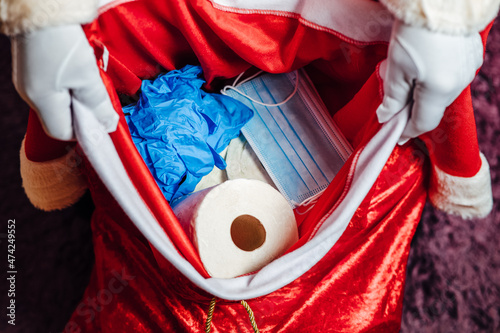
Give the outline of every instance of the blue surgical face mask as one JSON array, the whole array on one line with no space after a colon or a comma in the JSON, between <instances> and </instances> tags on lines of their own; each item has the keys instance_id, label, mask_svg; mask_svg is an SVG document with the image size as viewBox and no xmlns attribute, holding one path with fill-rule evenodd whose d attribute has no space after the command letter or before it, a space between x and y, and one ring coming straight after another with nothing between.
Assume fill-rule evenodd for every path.
<instances>
[{"instance_id":1,"label":"blue surgical face mask","mask_svg":"<svg viewBox=\"0 0 500 333\"><path fill-rule=\"evenodd\" d=\"M324 190L329 184L352 152L351 147L329 115L326 108L304 70L300 70L292 73L275 75L271 74L264 74L233 87L228 87L223 90L224 93L242 102L255 111L254 117L242 128L242 132L277 187L290 203L294 207Z\"/></svg>"}]
</instances>

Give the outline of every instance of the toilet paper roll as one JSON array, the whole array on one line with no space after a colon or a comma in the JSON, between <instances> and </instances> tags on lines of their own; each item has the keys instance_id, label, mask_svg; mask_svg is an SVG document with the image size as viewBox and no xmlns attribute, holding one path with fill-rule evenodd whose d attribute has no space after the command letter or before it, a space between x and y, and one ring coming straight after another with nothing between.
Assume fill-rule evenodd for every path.
<instances>
[{"instance_id":1,"label":"toilet paper roll","mask_svg":"<svg viewBox=\"0 0 500 333\"><path fill-rule=\"evenodd\" d=\"M202 178L195 188L193 192L197 192L207 188L209 188L222 183L228 180L226 170L222 170L215 166L214 166L211 172L207 175ZM226 159L226 155L228 150L228 146L219 154L222 158Z\"/></svg>"},{"instance_id":2,"label":"toilet paper roll","mask_svg":"<svg viewBox=\"0 0 500 333\"><path fill-rule=\"evenodd\" d=\"M241 178L250 179L255 179L260 180L272 186L277 189L269 175L261 163L259 159L243 135L240 136L232 140L229 145L225 159L227 164L226 172L228 180Z\"/></svg>"},{"instance_id":3,"label":"toilet paper roll","mask_svg":"<svg viewBox=\"0 0 500 333\"><path fill-rule=\"evenodd\" d=\"M223 278L231 278L258 270L282 254L298 240L298 230L292 209L284 197L276 190L266 183L257 180L237 179L227 181L217 186L194 193L175 203L173 209L180 222L198 250L202 262L206 270L212 277Z\"/></svg>"}]
</instances>

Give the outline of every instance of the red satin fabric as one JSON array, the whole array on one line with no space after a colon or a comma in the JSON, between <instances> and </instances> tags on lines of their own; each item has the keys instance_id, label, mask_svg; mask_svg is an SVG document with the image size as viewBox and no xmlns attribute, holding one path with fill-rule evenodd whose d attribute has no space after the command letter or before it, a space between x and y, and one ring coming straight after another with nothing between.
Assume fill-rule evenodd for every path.
<instances>
[{"instance_id":1,"label":"red satin fabric","mask_svg":"<svg viewBox=\"0 0 500 333\"><path fill-rule=\"evenodd\" d=\"M172 69L188 63L201 63L211 84L216 87L219 78L229 78L252 66L273 72L285 72L307 65L313 79L332 113L338 113L339 124L348 134L348 139L360 148L379 128L373 113L380 102L380 82L375 71L376 64L385 56L386 45L382 43L360 47L357 43L340 36L301 25L295 19L276 16L254 15L239 17L235 14L216 12L207 1L136 1L123 4L105 13L86 29L89 40L98 52L102 41L111 54L108 70L103 76L107 87L129 95L135 94L142 78L155 76L161 69ZM426 166L413 143L394 150L387 164L340 239L320 262L298 279L271 294L248 301L255 315L260 332L393 332L399 331L406 264L410 243L426 199ZM93 238L96 261L89 285L64 332L198 332L203 330L211 296L194 285L158 254L135 227L105 188L89 164L85 162L83 167L96 207L92 220ZM142 196L182 254L196 266L197 255L178 227L177 222L132 145L122 119L119 130L111 136L131 179ZM302 243L307 241L323 217L336 205L349 184L356 152L300 226ZM212 332L235 332L251 330L247 313L240 303L218 300L212 323ZM118 97L110 90L115 107L119 109ZM353 53L346 58L345 51Z\"/></svg>"},{"instance_id":2,"label":"red satin fabric","mask_svg":"<svg viewBox=\"0 0 500 333\"><path fill-rule=\"evenodd\" d=\"M91 44L97 40L106 46L110 54L107 72L112 79L115 89L120 93L134 95L140 87L141 79L152 78L162 71L182 67L187 64L201 64L206 79L212 85L212 80L233 78L252 66L274 73L283 73L311 64L315 69L320 92L324 91L323 98L335 111L348 102L371 74L376 64L386 56L386 42L363 43L355 41L341 35L317 30L299 23L296 18L273 15L244 15L216 10L209 1L174 1L140 0L123 4L105 12L96 21L84 27ZM96 44L97 54L101 52Z\"/></svg>"}]
</instances>

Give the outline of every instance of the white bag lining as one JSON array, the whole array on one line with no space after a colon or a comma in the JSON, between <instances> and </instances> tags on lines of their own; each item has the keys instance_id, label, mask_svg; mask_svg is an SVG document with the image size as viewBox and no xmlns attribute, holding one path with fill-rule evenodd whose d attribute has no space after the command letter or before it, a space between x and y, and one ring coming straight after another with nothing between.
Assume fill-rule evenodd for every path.
<instances>
[{"instance_id":1,"label":"white bag lining","mask_svg":"<svg viewBox=\"0 0 500 333\"><path fill-rule=\"evenodd\" d=\"M231 300L250 299L266 295L286 285L304 274L320 260L332 248L343 233L360 204L374 183L394 148L407 122L409 114L408 106L381 127L379 131L369 142L361 152L353 172L353 181L344 198L334 211L325 216L316 234L303 246L275 260L256 273L231 279L205 278L195 270L191 264L181 256L138 193L128 175L110 137L99 123L90 110L74 99L73 110L74 127L77 139L84 153L104 184L131 220L151 244L188 279L207 292L222 299Z\"/></svg>"}]
</instances>

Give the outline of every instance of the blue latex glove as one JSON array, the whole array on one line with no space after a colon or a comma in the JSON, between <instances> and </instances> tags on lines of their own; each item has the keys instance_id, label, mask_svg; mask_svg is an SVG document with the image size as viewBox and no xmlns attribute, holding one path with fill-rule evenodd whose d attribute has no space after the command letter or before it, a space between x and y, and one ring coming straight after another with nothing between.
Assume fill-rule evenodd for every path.
<instances>
[{"instance_id":1,"label":"blue latex glove","mask_svg":"<svg viewBox=\"0 0 500 333\"><path fill-rule=\"evenodd\" d=\"M241 129L253 115L253 111L238 101L224 95L207 93L200 88L205 81L201 77L202 67L189 65L180 70L175 70L160 76L155 81L143 81L140 99L137 104L125 107L124 112L129 114L126 118L135 144L168 201L192 192L201 178L209 173L216 166L222 170L227 166L220 154L234 137L238 136Z\"/></svg>"}]
</instances>

